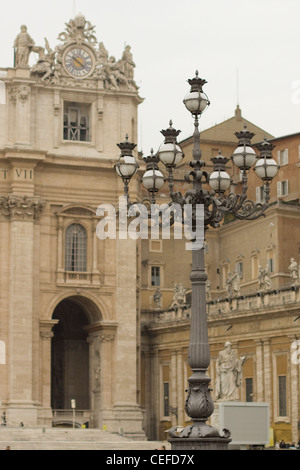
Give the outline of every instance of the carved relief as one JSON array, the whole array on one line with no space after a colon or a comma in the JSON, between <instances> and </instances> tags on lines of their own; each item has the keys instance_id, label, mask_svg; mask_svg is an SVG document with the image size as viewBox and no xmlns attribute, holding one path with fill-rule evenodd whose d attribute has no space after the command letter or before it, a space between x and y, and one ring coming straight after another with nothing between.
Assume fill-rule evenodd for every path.
<instances>
[{"instance_id":1,"label":"carved relief","mask_svg":"<svg viewBox=\"0 0 300 470\"><path fill-rule=\"evenodd\" d=\"M45 203L29 197L25 196L21 197L17 196L9 196L5 197L0 197L0 214L10 219L19 220L32 220L36 221L40 219L41 212L45 204Z\"/></svg>"},{"instance_id":2,"label":"carved relief","mask_svg":"<svg viewBox=\"0 0 300 470\"><path fill-rule=\"evenodd\" d=\"M26 102L29 97L30 93L30 88L28 86L24 85L22 85L21 87L20 85L18 92L18 96L20 100L23 104Z\"/></svg>"},{"instance_id":3,"label":"carved relief","mask_svg":"<svg viewBox=\"0 0 300 470\"><path fill-rule=\"evenodd\" d=\"M17 98L18 88L15 86L9 86L8 89L8 96L9 100L11 103L16 104Z\"/></svg>"}]
</instances>

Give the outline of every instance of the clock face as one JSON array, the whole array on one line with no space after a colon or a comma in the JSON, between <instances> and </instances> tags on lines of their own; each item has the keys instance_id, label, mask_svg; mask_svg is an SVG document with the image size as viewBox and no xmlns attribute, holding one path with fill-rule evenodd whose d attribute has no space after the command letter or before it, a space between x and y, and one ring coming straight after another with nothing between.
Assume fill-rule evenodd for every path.
<instances>
[{"instance_id":1,"label":"clock face","mask_svg":"<svg viewBox=\"0 0 300 470\"><path fill-rule=\"evenodd\" d=\"M69 74L76 78L84 78L91 74L93 70L94 66L94 61L91 53L86 49L81 46L73 46L65 52L64 57L63 63L66 70Z\"/></svg>"}]
</instances>

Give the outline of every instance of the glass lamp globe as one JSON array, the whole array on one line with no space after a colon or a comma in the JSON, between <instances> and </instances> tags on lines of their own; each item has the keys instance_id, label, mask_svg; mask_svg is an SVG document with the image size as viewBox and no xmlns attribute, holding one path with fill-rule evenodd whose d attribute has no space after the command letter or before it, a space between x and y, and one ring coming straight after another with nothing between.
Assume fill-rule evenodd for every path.
<instances>
[{"instance_id":1,"label":"glass lamp globe","mask_svg":"<svg viewBox=\"0 0 300 470\"><path fill-rule=\"evenodd\" d=\"M237 147L232 156L233 163L241 170L249 170L255 163L257 159L257 156L254 150L251 146L244 145L242 146Z\"/></svg>"},{"instance_id":2,"label":"glass lamp globe","mask_svg":"<svg viewBox=\"0 0 300 470\"><path fill-rule=\"evenodd\" d=\"M184 155L180 147L177 143L173 142L169 142L161 144L158 150L158 157L161 162L168 168L169 167L175 167L179 164L180 164L184 156Z\"/></svg>"},{"instance_id":3,"label":"glass lamp globe","mask_svg":"<svg viewBox=\"0 0 300 470\"><path fill-rule=\"evenodd\" d=\"M151 192L152 191L156 192L163 186L164 182L164 176L160 170L154 168L152 169L146 170L146 171L143 176L142 181L143 185L147 190Z\"/></svg>"},{"instance_id":4,"label":"glass lamp globe","mask_svg":"<svg viewBox=\"0 0 300 470\"><path fill-rule=\"evenodd\" d=\"M261 157L257 162L254 169L257 176L264 180L268 181L273 179L276 175L278 171L278 166L276 162L273 158L271 158Z\"/></svg>"},{"instance_id":5,"label":"glass lamp globe","mask_svg":"<svg viewBox=\"0 0 300 470\"><path fill-rule=\"evenodd\" d=\"M208 98L205 93L202 92L197 90L198 91L191 91L187 93L184 99L184 103L187 109L193 114L202 114L202 113L206 108L208 106L209 102Z\"/></svg>"},{"instance_id":6,"label":"glass lamp globe","mask_svg":"<svg viewBox=\"0 0 300 470\"><path fill-rule=\"evenodd\" d=\"M219 193L225 192L230 186L230 178L227 172L219 169L220 170L216 170L210 175L209 182L211 189Z\"/></svg>"},{"instance_id":7,"label":"glass lamp globe","mask_svg":"<svg viewBox=\"0 0 300 470\"><path fill-rule=\"evenodd\" d=\"M201 79L198 75L198 71L196 71L195 78L187 80L191 86L190 90L185 96L184 101L183 99L184 104L188 110L194 115L201 115L202 113L210 103L206 94L204 93L202 88L205 83L207 83L205 79Z\"/></svg>"},{"instance_id":8,"label":"glass lamp globe","mask_svg":"<svg viewBox=\"0 0 300 470\"><path fill-rule=\"evenodd\" d=\"M134 175L138 168L139 167L135 159L135 157L128 155L124 155L120 157L118 162L115 166L115 167L117 174L123 178L130 178Z\"/></svg>"}]
</instances>

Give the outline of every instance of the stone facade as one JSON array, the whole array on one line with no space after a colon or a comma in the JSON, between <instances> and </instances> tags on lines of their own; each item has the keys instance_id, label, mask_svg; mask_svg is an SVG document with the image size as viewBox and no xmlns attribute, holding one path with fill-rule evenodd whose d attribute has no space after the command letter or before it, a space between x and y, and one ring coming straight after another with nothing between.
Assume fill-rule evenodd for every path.
<instances>
[{"instance_id":1,"label":"stone facade","mask_svg":"<svg viewBox=\"0 0 300 470\"><path fill-rule=\"evenodd\" d=\"M1 382L0 387L1 411L5 412L8 424L52 425L53 411L58 421L65 422L64 408L70 419L71 399L75 399L78 420L83 412L89 426L104 428L113 432L122 432L133 437L144 437L141 408L137 402L138 383L139 305L136 283L130 281L137 278L136 254L140 246L133 240L99 240L97 236L97 206L104 203L116 204L122 188L113 168L119 153L116 144L124 140L126 134L134 141L137 135L137 109L142 100L133 79L133 66L129 45L119 61L101 54L104 44L98 45L93 25L80 15L66 23L66 30L58 36L61 42L53 50L46 39L45 47L36 46L23 26L15 44L16 66L3 71L7 102L0 105L1 123L0 148L0 222L1 256L0 337L5 355L0 364ZM28 56L32 51L38 53L38 61L32 68L28 64ZM67 231L70 227L75 230L68 239Z\"/></svg>"},{"instance_id":2,"label":"stone facade","mask_svg":"<svg viewBox=\"0 0 300 470\"><path fill-rule=\"evenodd\" d=\"M114 168L118 156L116 144L128 137L131 142L137 142L137 110L141 100L134 79L134 66L129 45L118 62L108 54L102 42L98 44L93 24L80 15L66 23L66 30L59 34L59 44L53 48L45 39L45 46L37 46L23 26L15 42L15 67L2 69L6 103L0 105L0 238L1 242L0 297L0 411L6 414L7 424L70 424L72 418L71 399L76 401L76 422L139 438L165 439L170 426L187 423L184 407L187 380L191 373L187 358L190 329L190 285L191 255L185 248L185 240L100 240L97 234L99 204L108 203L116 206L123 189L121 179L117 177ZM298 441L299 403L299 283L291 271L292 259L299 264L299 160L300 134L275 138L242 117L241 110L237 107L234 117L201 133L203 158L209 169L210 161L220 151L229 158L237 144L234 134L245 126L255 134L254 144L267 137L276 145L274 153L281 167L271 188L271 205L265 217L251 222L240 222L227 218L220 229L208 231L206 237L207 305L211 358L209 373L214 388L218 353L229 339L239 356L246 356L240 390L240 400L267 401L270 405L270 424L276 440ZM181 143L186 157L175 179L176 187L184 191L188 186L183 177L192 155L192 138ZM263 196L254 175L249 177L249 198L260 203ZM130 195L133 201L140 196L139 174L130 182ZM231 190L240 191L240 175L231 169ZM239 281L232 290L228 288L230 274L238 271ZM37 64L30 68L28 58L33 51L38 54ZM168 188L162 188L158 202L167 202Z\"/></svg>"},{"instance_id":3,"label":"stone facade","mask_svg":"<svg viewBox=\"0 0 300 470\"><path fill-rule=\"evenodd\" d=\"M211 386L215 390L216 370L216 360L226 341L230 341L239 356L246 356L240 390L240 401L268 402L270 407L270 427L273 431L274 441L283 439L287 442L299 441L299 339L299 251L300 229L299 188L299 160L300 134L278 138L268 137L276 146L273 152L274 160L287 158L277 162L282 166L271 187L271 204L264 217L251 221L239 221L227 218L221 228L206 232L205 263L208 277L207 290L207 308L211 361L208 374L211 379ZM150 415L147 422L147 435L162 439L171 426L190 424L184 408L188 378L191 374L188 362L188 350L190 330L190 285L191 255L185 249L183 240L175 240L172 245L163 239L159 246L147 241L143 244L144 267L160 267L161 277L161 310L151 308L151 294L156 287L151 286L149 275L142 278L143 362L144 376L143 404ZM229 158L235 147L233 133L246 124L249 129L257 134L257 142L267 135L237 113L233 118L201 133L203 158L209 167L210 158L220 149L222 154ZM186 303L180 306L171 304L175 284L181 281L186 289ZM260 203L260 196L256 188L260 182L256 176L249 174L249 198ZM230 275L238 271L238 289L229 290L227 283ZM181 143L188 161L192 154L192 138ZM184 167L175 182L182 191L187 187L183 179ZM239 175L232 174L232 190L239 191ZM289 191L285 194L277 192L277 188L287 179ZM293 263L297 265L298 275L291 276ZM261 271L267 271L267 279L262 280Z\"/></svg>"}]
</instances>

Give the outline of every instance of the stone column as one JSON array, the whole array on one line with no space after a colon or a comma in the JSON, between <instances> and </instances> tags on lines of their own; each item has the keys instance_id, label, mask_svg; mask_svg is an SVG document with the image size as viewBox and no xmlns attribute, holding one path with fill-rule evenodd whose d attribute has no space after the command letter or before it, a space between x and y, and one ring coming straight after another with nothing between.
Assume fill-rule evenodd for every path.
<instances>
[{"instance_id":1,"label":"stone column","mask_svg":"<svg viewBox=\"0 0 300 470\"><path fill-rule=\"evenodd\" d=\"M40 396L39 400L41 404L41 409L39 412L38 421L43 424L51 426L52 422L51 395L51 340L53 336L52 328L57 324L59 320L40 320L40 338L39 359L40 391L39 389Z\"/></svg>"},{"instance_id":2,"label":"stone column","mask_svg":"<svg viewBox=\"0 0 300 470\"><path fill-rule=\"evenodd\" d=\"M20 83L17 89L16 112L16 121L15 136L16 140L15 143L20 145L30 145L31 143L30 129L31 119L31 107L30 98L31 90L29 86L25 83Z\"/></svg>"},{"instance_id":3,"label":"stone column","mask_svg":"<svg viewBox=\"0 0 300 470\"><path fill-rule=\"evenodd\" d=\"M63 217L59 216L57 222L57 282L64 282L64 274L63 253Z\"/></svg>"},{"instance_id":4,"label":"stone column","mask_svg":"<svg viewBox=\"0 0 300 470\"><path fill-rule=\"evenodd\" d=\"M98 322L87 327L86 329L89 334L88 341L89 345L90 383L90 402L92 426L102 429L104 427L111 431L110 423L113 419L112 406L113 408L113 365L115 360L114 347L115 337L117 326L115 323L111 322L106 323L102 322Z\"/></svg>"},{"instance_id":5,"label":"stone column","mask_svg":"<svg viewBox=\"0 0 300 470\"><path fill-rule=\"evenodd\" d=\"M177 359L177 396L178 418L178 423L175 424L184 423L185 421L185 416L184 401L185 397L184 392L185 386L183 374L183 353L184 353L183 349L178 350Z\"/></svg>"},{"instance_id":6,"label":"stone column","mask_svg":"<svg viewBox=\"0 0 300 470\"><path fill-rule=\"evenodd\" d=\"M173 427L176 423L177 425L178 413L178 379L177 360L177 356L178 352L177 351L173 351L171 359L170 382L171 387L170 394L170 409L171 407L170 417L172 425Z\"/></svg>"},{"instance_id":7,"label":"stone column","mask_svg":"<svg viewBox=\"0 0 300 470\"><path fill-rule=\"evenodd\" d=\"M257 379L256 388L256 401L264 401L264 381L263 376L264 378L263 365L263 343L261 340L257 340L256 343L256 375Z\"/></svg>"},{"instance_id":8,"label":"stone column","mask_svg":"<svg viewBox=\"0 0 300 470\"><path fill-rule=\"evenodd\" d=\"M291 400L290 405L291 415L292 437L292 441L298 442L299 438L298 437L299 409L299 372L300 368L299 361L298 357L293 357L293 354L290 362L291 366L290 375L291 373L291 388L290 392ZM291 344L298 339L295 337L290 338ZM292 353L296 350L291 348Z\"/></svg>"},{"instance_id":9,"label":"stone column","mask_svg":"<svg viewBox=\"0 0 300 470\"><path fill-rule=\"evenodd\" d=\"M100 422L102 426L106 426L109 431L120 431L114 425L111 421L114 417L112 411L113 406L114 390L114 383L113 385L114 378L113 369L113 365L115 358L113 351L113 342L115 338L114 334L102 332L100 337L101 347L100 353L101 359L101 379L100 377L101 385L101 417Z\"/></svg>"},{"instance_id":10,"label":"stone column","mask_svg":"<svg viewBox=\"0 0 300 470\"><path fill-rule=\"evenodd\" d=\"M100 285L100 274L98 268L98 248L97 243L98 245L98 239L96 231L97 224L98 220L93 220L92 224L92 277L92 284L95 285Z\"/></svg>"},{"instance_id":11,"label":"stone column","mask_svg":"<svg viewBox=\"0 0 300 470\"><path fill-rule=\"evenodd\" d=\"M263 344L264 366L264 390L265 392L264 397L264 401L268 402L271 406L272 400L272 371L271 352L270 345L271 343L269 339L265 340L264 340ZM269 407L270 419L270 423L272 423L273 419L273 411L272 406Z\"/></svg>"},{"instance_id":12,"label":"stone column","mask_svg":"<svg viewBox=\"0 0 300 470\"><path fill-rule=\"evenodd\" d=\"M137 251L137 245L135 240L129 238L115 240L116 246L116 319L118 326L116 337L116 352L114 364L114 376L113 380L114 398L114 406L115 422L113 431L118 433L121 428L128 437L140 439L145 436L142 427L143 416L141 407L137 402L137 397L136 393L137 387L137 331L139 308L137 301L137 265L136 261Z\"/></svg>"}]
</instances>

